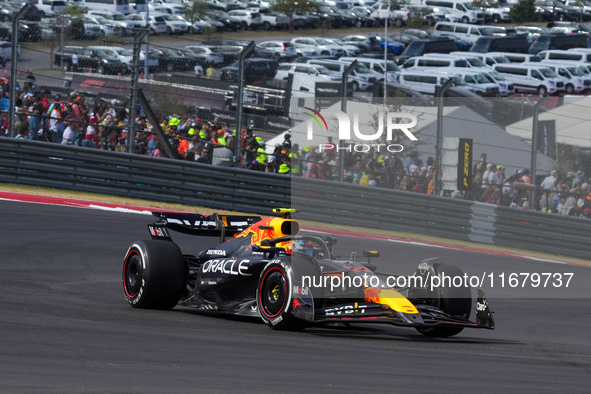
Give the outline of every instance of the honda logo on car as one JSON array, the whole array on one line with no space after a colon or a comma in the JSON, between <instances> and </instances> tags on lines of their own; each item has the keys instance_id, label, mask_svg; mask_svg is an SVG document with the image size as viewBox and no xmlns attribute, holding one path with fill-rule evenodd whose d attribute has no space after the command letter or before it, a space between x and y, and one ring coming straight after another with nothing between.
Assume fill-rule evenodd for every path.
<instances>
[{"instance_id":1,"label":"honda logo on car","mask_svg":"<svg viewBox=\"0 0 591 394\"><path fill-rule=\"evenodd\" d=\"M221 273L233 275L248 276L252 276L252 273L248 273L251 267L248 259L239 260L233 259L213 259L215 260L210 260L204 263L202 267L202 273Z\"/></svg>"}]
</instances>

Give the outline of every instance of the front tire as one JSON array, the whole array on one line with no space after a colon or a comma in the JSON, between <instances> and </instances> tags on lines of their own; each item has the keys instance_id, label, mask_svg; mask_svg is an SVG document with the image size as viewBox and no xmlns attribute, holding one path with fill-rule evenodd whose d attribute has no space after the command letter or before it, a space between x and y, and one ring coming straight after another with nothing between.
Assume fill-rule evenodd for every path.
<instances>
[{"instance_id":1,"label":"front tire","mask_svg":"<svg viewBox=\"0 0 591 394\"><path fill-rule=\"evenodd\" d=\"M546 96L547 94L547 88L544 86L540 86L539 85L538 92L541 96Z\"/></svg>"},{"instance_id":2,"label":"front tire","mask_svg":"<svg viewBox=\"0 0 591 394\"><path fill-rule=\"evenodd\" d=\"M567 84L565 87L565 92L570 95L571 93L572 95L575 91L574 86L571 84Z\"/></svg>"},{"instance_id":3,"label":"front tire","mask_svg":"<svg viewBox=\"0 0 591 394\"><path fill-rule=\"evenodd\" d=\"M260 275L257 287L256 300L258 310L262 320L270 327L276 330L285 330L298 331L306 328L306 322L302 320L295 318L292 313L293 305L292 291L293 285L293 272L287 259L276 259L267 264Z\"/></svg>"},{"instance_id":4,"label":"front tire","mask_svg":"<svg viewBox=\"0 0 591 394\"><path fill-rule=\"evenodd\" d=\"M135 308L164 310L173 308L178 303L185 285L185 266L183 257L179 248L175 243L167 241L146 240L134 242L129 249L124 260L123 273L123 283L124 293L130 305Z\"/></svg>"},{"instance_id":5,"label":"front tire","mask_svg":"<svg viewBox=\"0 0 591 394\"><path fill-rule=\"evenodd\" d=\"M469 287L456 287L452 285L451 287L443 286L439 288L440 292L435 306L439 308L444 312L448 314L469 319L472 308L472 295ZM417 331L426 336L433 337L448 337L456 335L462 331L464 327L442 326L433 326L435 327L417 328ZM464 277L464 272L457 267L445 264L435 264L436 275L442 274L448 277Z\"/></svg>"}]
</instances>

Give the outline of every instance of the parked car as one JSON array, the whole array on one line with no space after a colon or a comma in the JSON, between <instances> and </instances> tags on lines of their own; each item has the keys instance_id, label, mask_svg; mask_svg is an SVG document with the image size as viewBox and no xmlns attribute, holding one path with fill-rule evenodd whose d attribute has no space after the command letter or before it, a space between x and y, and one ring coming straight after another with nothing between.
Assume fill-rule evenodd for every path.
<instances>
[{"instance_id":1,"label":"parked car","mask_svg":"<svg viewBox=\"0 0 591 394\"><path fill-rule=\"evenodd\" d=\"M273 51L279 54L280 58L294 58L298 55L295 46L291 42L276 40L278 41L266 41L259 43L260 47L264 48L268 50Z\"/></svg>"},{"instance_id":2,"label":"parked car","mask_svg":"<svg viewBox=\"0 0 591 394\"><path fill-rule=\"evenodd\" d=\"M159 9L164 9L164 12L171 14L180 14L184 11L183 10L185 7L183 3L179 1L180 2L178 2L171 0L151 0L150 4L152 4L155 6L161 8Z\"/></svg>"},{"instance_id":3,"label":"parked car","mask_svg":"<svg viewBox=\"0 0 591 394\"><path fill-rule=\"evenodd\" d=\"M149 52L149 57L157 59L159 63L159 69L164 70L169 72L176 71L183 71L192 69L194 66L194 60L184 55L180 50L171 48L167 48L159 49L151 48Z\"/></svg>"},{"instance_id":4,"label":"parked car","mask_svg":"<svg viewBox=\"0 0 591 394\"><path fill-rule=\"evenodd\" d=\"M103 18L109 21L111 25L115 28L120 30L124 35L131 36L135 34L136 30L142 28L144 24L142 19L131 20L125 15L123 13L106 11L90 10L87 14L88 16L96 18Z\"/></svg>"},{"instance_id":5,"label":"parked car","mask_svg":"<svg viewBox=\"0 0 591 394\"><path fill-rule=\"evenodd\" d=\"M354 45L359 48L361 53L371 52L375 52L380 51L381 47L382 37L375 35L351 35L343 37L342 40L345 43L349 45Z\"/></svg>"},{"instance_id":6,"label":"parked car","mask_svg":"<svg viewBox=\"0 0 591 394\"><path fill-rule=\"evenodd\" d=\"M291 40L291 43L317 49L321 55L330 55L339 57L344 55L344 51L342 47L331 42L323 38L307 37L296 37Z\"/></svg>"},{"instance_id":7,"label":"parked car","mask_svg":"<svg viewBox=\"0 0 591 394\"><path fill-rule=\"evenodd\" d=\"M177 34L181 35L187 33L192 32L192 27L190 23L186 19L179 15L167 14L161 14L162 18L165 20L166 26L166 31L168 35Z\"/></svg>"},{"instance_id":8,"label":"parked car","mask_svg":"<svg viewBox=\"0 0 591 394\"><path fill-rule=\"evenodd\" d=\"M75 65L72 61L72 57L75 53L78 57L78 71L84 71L88 70L100 74L115 74L127 72L127 65L121 62L118 58L110 56L110 54L100 49L95 49L73 46L65 46L63 52L59 52L54 55L54 64L59 66L62 62L63 57L63 66L65 71L73 71Z\"/></svg>"},{"instance_id":9,"label":"parked car","mask_svg":"<svg viewBox=\"0 0 591 394\"><path fill-rule=\"evenodd\" d=\"M220 53L215 51L208 47L200 45L192 45L184 48L185 51L189 51L197 58L201 65L205 67L213 66L214 67L218 67L222 65L224 61L224 56Z\"/></svg>"},{"instance_id":10,"label":"parked car","mask_svg":"<svg viewBox=\"0 0 591 394\"><path fill-rule=\"evenodd\" d=\"M290 18L284 14L280 12L272 12L268 13L260 13L262 19L263 25L264 30L276 29L288 29L290 22Z\"/></svg>"},{"instance_id":11,"label":"parked car","mask_svg":"<svg viewBox=\"0 0 591 394\"><path fill-rule=\"evenodd\" d=\"M409 45L406 48L398 58L397 60L398 64L402 64L409 58L417 56L421 56L427 53L449 53L457 51L457 45L454 40L441 38L429 39L428 40L420 39L413 42Z\"/></svg>"},{"instance_id":12,"label":"parked car","mask_svg":"<svg viewBox=\"0 0 591 394\"><path fill-rule=\"evenodd\" d=\"M139 23L141 27L145 26L149 24L152 34L164 34L167 32L167 28L166 21L162 15L157 15L155 16L151 14L148 19L146 14L133 14L129 15L127 19Z\"/></svg>"},{"instance_id":13,"label":"parked car","mask_svg":"<svg viewBox=\"0 0 591 394\"><path fill-rule=\"evenodd\" d=\"M316 80L325 81L339 81L342 77L337 73L330 72L325 66L318 65L295 63L284 63L279 65L275 78L276 79L287 79L289 74L299 75Z\"/></svg>"},{"instance_id":14,"label":"parked car","mask_svg":"<svg viewBox=\"0 0 591 394\"><path fill-rule=\"evenodd\" d=\"M246 10L233 10L227 13L233 17L240 21L243 30L249 29L254 30L258 29L263 27L263 20L260 13L251 12Z\"/></svg>"},{"instance_id":15,"label":"parked car","mask_svg":"<svg viewBox=\"0 0 591 394\"><path fill-rule=\"evenodd\" d=\"M132 70L133 52L132 50L121 47L111 46L107 46L109 47L104 47L112 50L116 52L118 57L121 62L125 63L130 71ZM148 57L148 64L149 70L153 71L157 69L159 65L158 59ZM139 64L141 68L145 67L146 63L145 52L141 50L139 57Z\"/></svg>"},{"instance_id":16,"label":"parked car","mask_svg":"<svg viewBox=\"0 0 591 394\"><path fill-rule=\"evenodd\" d=\"M275 77L279 65L278 61L270 59L253 58L245 59L244 78L246 83L253 83L257 81L262 81L272 79ZM231 66L222 68L220 74L220 80L231 82L238 82L238 63L236 62Z\"/></svg>"},{"instance_id":17,"label":"parked car","mask_svg":"<svg viewBox=\"0 0 591 394\"><path fill-rule=\"evenodd\" d=\"M231 16L224 11L216 10L207 11L207 15L213 19L222 23L227 31L235 31L241 28L241 22L236 18Z\"/></svg>"},{"instance_id":18,"label":"parked car","mask_svg":"<svg viewBox=\"0 0 591 394\"><path fill-rule=\"evenodd\" d=\"M544 66L540 63L526 63L522 64L497 64L492 67L514 84L516 91L531 92L536 92L541 95L554 94L564 91L564 81L554 71L549 68Z\"/></svg>"}]
</instances>

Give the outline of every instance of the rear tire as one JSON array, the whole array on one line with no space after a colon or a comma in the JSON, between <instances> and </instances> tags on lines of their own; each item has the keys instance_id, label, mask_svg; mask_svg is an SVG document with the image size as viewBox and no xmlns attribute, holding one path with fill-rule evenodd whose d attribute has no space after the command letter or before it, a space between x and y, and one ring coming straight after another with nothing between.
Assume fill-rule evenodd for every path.
<instances>
[{"instance_id":1,"label":"rear tire","mask_svg":"<svg viewBox=\"0 0 591 394\"><path fill-rule=\"evenodd\" d=\"M124 261L123 272L123 283L124 293L130 305L135 308L168 310L172 308L178 303L185 285L185 266L183 257L179 248L175 243L167 241L146 240L134 242L129 249Z\"/></svg>"},{"instance_id":2,"label":"rear tire","mask_svg":"<svg viewBox=\"0 0 591 394\"><path fill-rule=\"evenodd\" d=\"M256 300L258 310L262 320L270 327L276 330L283 330L298 331L303 329L307 326L306 322L294 317L292 313L293 305L293 299L291 293L293 286L293 273L289 260L284 258L280 258L274 260L266 265L260 275L257 287Z\"/></svg>"},{"instance_id":3,"label":"rear tire","mask_svg":"<svg viewBox=\"0 0 591 394\"><path fill-rule=\"evenodd\" d=\"M469 287L452 287L440 287L440 295L436 307L440 308L445 313L469 319L472 308L472 295ZM462 331L465 327L438 326L425 328L417 328L417 331L426 336L433 337L448 337L456 335ZM438 275L442 273L449 277L464 277L464 272L457 267L445 264L436 264L434 267Z\"/></svg>"}]
</instances>

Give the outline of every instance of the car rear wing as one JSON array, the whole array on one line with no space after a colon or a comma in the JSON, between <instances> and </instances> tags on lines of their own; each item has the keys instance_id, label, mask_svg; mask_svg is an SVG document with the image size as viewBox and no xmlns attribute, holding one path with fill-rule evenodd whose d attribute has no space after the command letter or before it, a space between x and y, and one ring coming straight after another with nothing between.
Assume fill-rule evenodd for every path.
<instances>
[{"instance_id":1,"label":"car rear wing","mask_svg":"<svg viewBox=\"0 0 591 394\"><path fill-rule=\"evenodd\" d=\"M153 237L156 236L152 230L155 226L159 228L163 226L171 230L191 235L206 236L220 236L221 242L225 242L225 236L238 234L263 218L256 216L220 215L216 212L211 215L206 215L186 213L168 212L151 212L157 219L156 223L149 225L150 231Z\"/></svg>"}]
</instances>

